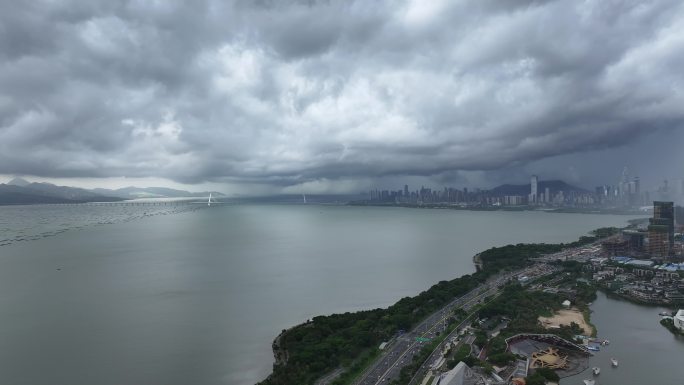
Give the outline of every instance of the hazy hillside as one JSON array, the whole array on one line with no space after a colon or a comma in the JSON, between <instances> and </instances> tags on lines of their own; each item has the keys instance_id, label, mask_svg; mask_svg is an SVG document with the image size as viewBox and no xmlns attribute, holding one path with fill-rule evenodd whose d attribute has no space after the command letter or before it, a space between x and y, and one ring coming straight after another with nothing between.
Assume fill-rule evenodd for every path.
<instances>
[{"instance_id":1,"label":"hazy hillside","mask_svg":"<svg viewBox=\"0 0 684 385\"><path fill-rule=\"evenodd\" d=\"M561 180L551 180L547 181L538 181L538 193L544 193L545 189L549 188L551 194L557 193L558 191L562 191L567 194L571 192L582 193L587 193L587 190L573 186ZM514 195L526 196L530 193L531 185L529 184L512 185L514 184L506 184L498 186L490 190L493 195L504 196L509 195L513 196Z\"/></svg>"},{"instance_id":2,"label":"hazy hillside","mask_svg":"<svg viewBox=\"0 0 684 385\"><path fill-rule=\"evenodd\" d=\"M172 198L193 197L208 197L210 193L215 197L224 197L225 195L219 192L190 192L182 190L160 187L153 187L141 188L132 186L118 189L105 189L101 188L93 189L92 191L100 194L128 199L164 197Z\"/></svg>"},{"instance_id":3,"label":"hazy hillside","mask_svg":"<svg viewBox=\"0 0 684 385\"><path fill-rule=\"evenodd\" d=\"M91 202L118 201L123 199L117 197L113 197L95 193L85 189L63 186L59 186L48 183L32 183L20 178L14 178L7 184L0 184L0 205L27 204L64 203L80 203Z\"/></svg>"},{"instance_id":4,"label":"hazy hillside","mask_svg":"<svg viewBox=\"0 0 684 385\"><path fill-rule=\"evenodd\" d=\"M73 203L118 201L130 199L147 198L172 198L195 197L208 197L210 193L215 198L226 197L221 192L191 192L169 188L159 187L128 187L117 189L106 189L102 188L88 189L56 185L49 183L38 183L28 181L22 178L17 177L5 184L0 184L0 205L17 204L62 203Z\"/></svg>"}]
</instances>

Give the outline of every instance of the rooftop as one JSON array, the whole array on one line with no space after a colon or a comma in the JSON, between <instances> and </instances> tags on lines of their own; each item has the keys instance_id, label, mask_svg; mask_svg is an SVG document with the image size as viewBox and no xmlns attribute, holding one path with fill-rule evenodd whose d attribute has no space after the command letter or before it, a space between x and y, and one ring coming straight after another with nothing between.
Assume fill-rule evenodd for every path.
<instances>
[{"instance_id":1,"label":"rooftop","mask_svg":"<svg viewBox=\"0 0 684 385\"><path fill-rule=\"evenodd\" d=\"M441 375L437 383L440 385L475 385L479 383L480 377L475 373L463 362L459 362L453 369L448 372Z\"/></svg>"},{"instance_id":2,"label":"rooftop","mask_svg":"<svg viewBox=\"0 0 684 385\"><path fill-rule=\"evenodd\" d=\"M639 266L651 266L654 264L653 261L647 260L630 260L623 263L625 264Z\"/></svg>"}]
</instances>

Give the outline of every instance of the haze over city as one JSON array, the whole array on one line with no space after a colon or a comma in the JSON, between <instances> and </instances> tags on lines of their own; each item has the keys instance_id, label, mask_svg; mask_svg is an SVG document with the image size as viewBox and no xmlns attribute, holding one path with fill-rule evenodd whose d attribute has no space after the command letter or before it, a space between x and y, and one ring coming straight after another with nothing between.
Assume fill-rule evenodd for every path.
<instances>
[{"instance_id":1,"label":"haze over city","mask_svg":"<svg viewBox=\"0 0 684 385\"><path fill-rule=\"evenodd\" d=\"M645 190L684 177L683 122L684 5L676 0L640 1L376 1L222 1L194 2L33 1L0 3L0 183L16 175L33 180L85 187L166 186L193 190L212 189L234 194L309 193L356 193L377 187L394 188L404 185L491 187L503 183L524 183L532 173L589 188L617 181L624 166L640 177Z\"/></svg>"}]
</instances>

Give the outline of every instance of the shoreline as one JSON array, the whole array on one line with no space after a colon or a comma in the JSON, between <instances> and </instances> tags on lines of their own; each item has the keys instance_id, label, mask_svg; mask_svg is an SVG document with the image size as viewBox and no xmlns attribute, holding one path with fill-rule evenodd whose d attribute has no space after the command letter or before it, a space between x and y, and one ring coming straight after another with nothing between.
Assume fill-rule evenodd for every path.
<instances>
[{"instance_id":1,"label":"shoreline","mask_svg":"<svg viewBox=\"0 0 684 385\"><path fill-rule=\"evenodd\" d=\"M607 295L604 291L600 291L591 306L592 316L600 329L599 340L607 339L611 342L605 346L600 346L600 351L594 352L594 356L590 359L590 367L601 367L601 375L596 378L596 382L602 384L620 384L643 383L668 384L681 383L673 380L673 371L670 367L673 363L677 365L676 374L677 378L681 378L683 370L679 362L684 342L684 337L675 336L659 323L658 311L652 307ZM560 384L565 385L581 384L583 378L592 378L591 372L563 379ZM612 369L609 359L613 357L619 360L619 368ZM661 377L661 372L669 374Z\"/></svg>"},{"instance_id":2,"label":"shoreline","mask_svg":"<svg viewBox=\"0 0 684 385\"><path fill-rule=\"evenodd\" d=\"M606 288L601 286L597 286L597 289L600 290L609 297L615 299L619 299L638 305L646 306L651 307L659 307L676 308L684 306L684 304L680 303L660 303L646 302L625 294L621 294L615 291Z\"/></svg>"},{"instance_id":3,"label":"shoreline","mask_svg":"<svg viewBox=\"0 0 684 385\"><path fill-rule=\"evenodd\" d=\"M523 205L519 206L463 206L455 204L433 203L422 204L402 203L384 203L360 202L348 202L346 206L367 207L389 207L419 209L434 209L464 211L518 212L533 212L556 213L579 214L619 215L631 216L638 215L647 215L648 213L638 210L609 209L605 208L571 208L573 207L542 208L534 206Z\"/></svg>"},{"instance_id":4,"label":"shoreline","mask_svg":"<svg viewBox=\"0 0 684 385\"><path fill-rule=\"evenodd\" d=\"M591 315L592 309L591 311L590 305L587 304L584 309L581 309L582 315L585 321L591 329L591 333L590 337L595 338L597 337L598 333L598 329L591 321Z\"/></svg>"},{"instance_id":5,"label":"shoreline","mask_svg":"<svg viewBox=\"0 0 684 385\"><path fill-rule=\"evenodd\" d=\"M606 236L596 235L601 229L597 229L591 232L592 236L583 236L577 241L571 243L549 244L531 243L493 247L475 254L471 259L476 267L475 273L440 282L413 297L405 297L387 308L315 317L310 321L296 325L280 333L273 343L273 354L276 359L272 373L258 384L265 385L288 384L294 381L298 383L312 383L334 372L345 373L344 367L358 363L359 355L358 348L347 347L345 353L338 352L335 358L327 358L328 366L321 367L318 359L311 361L317 354L317 347L335 343L348 344L363 331L355 331L360 322L368 322L376 330L380 328L390 332L382 337L376 334L370 345L364 345L363 351L377 347L381 341L386 341L398 330L410 330L426 317L441 309L444 303L434 302L432 298L451 298L479 287L490 277L506 271L510 272L537 265L535 258L571 248L582 247L590 243L597 242ZM587 301L576 305L590 329L589 333L593 338L598 332L596 326L591 323ZM405 326L397 328L396 324L386 321L397 316L397 310L406 317ZM447 293L443 290L450 285L463 288L456 293ZM340 340L335 340L335 335L346 335ZM311 334L316 335L315 340L306 339ZM330 379L332 384L347 384ZM280 360L285 353L289 357L284 361ZM321 327L328 331L321 335ZM311 366L321 368L311 370ZM378 321L371 321L379 317Z\"/></svg>"}]
</instances>

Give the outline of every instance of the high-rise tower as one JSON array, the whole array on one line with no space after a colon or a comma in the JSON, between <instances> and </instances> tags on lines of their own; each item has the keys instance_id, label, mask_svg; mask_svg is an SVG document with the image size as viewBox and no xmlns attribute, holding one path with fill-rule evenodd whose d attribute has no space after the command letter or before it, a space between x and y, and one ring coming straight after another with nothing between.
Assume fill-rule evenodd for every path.
<instances>
[{"instance_id":1,"label":"high-rise tower","mask_svg":"<svg viewBox=\"0 0 684 385\"><path fill-rule=\"evenodd\" d=\"M538 200L538 178L536 175L532 175L530 184L531 186L531 190L529 198L529 203L536 203Z\"/></svg>"},{"instance_id":2,"label":"high-rise tower","mask_svg":"<svg viewBox=\"0 0 684 385\"><path fill-rule=\"evenodd\" d=\"M674 251L674 207L673 202L654 201L654 205L653 218L649 219L650 223L648 227L649 239L649 251L652 256L663 256L672 255Z\"/></svg>"}]
</instances>

